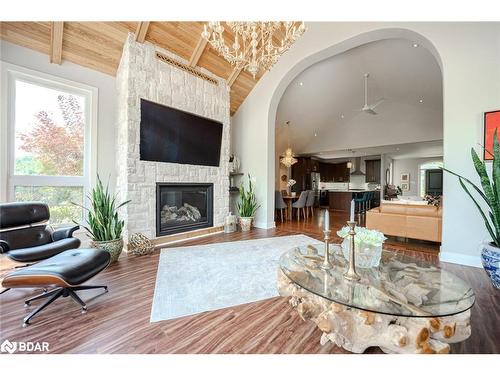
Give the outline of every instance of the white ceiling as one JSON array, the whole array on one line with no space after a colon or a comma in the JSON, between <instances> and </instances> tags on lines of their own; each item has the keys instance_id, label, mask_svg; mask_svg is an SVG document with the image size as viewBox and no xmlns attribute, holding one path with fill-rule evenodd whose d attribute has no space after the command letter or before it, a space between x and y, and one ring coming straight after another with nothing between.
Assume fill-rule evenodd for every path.
<instances>
[{"instance_id":1,"label":"white ceiling","mask_svg":"<svg viewBox=\"0 0 500 375\"><path fill-rule=\"evenodd\" d=\"M440 68L431 53L421 46L413 47L413 41L398 39L390 39L370 43L317 63L303 71L291 82L281 99L278 109L276 127L276 150L280 155L284 151L287 141L285 121L290 121L290 143L295 153L321 156L348 149L363 149L377 147L438 140L443 139L442 118L442 80ZM374 116L359 112L364 103L364 73L369 73L368 99L369 105L381 98L387 99L375 109L379 114Z\"/></svg>"}]
</instances>

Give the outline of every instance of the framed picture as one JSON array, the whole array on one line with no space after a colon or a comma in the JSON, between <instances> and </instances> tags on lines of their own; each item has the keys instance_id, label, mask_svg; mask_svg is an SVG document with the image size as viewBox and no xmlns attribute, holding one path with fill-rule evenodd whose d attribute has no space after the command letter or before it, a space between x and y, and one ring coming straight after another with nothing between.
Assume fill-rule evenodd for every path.
<instances>
[{"instance_id":1,"label":"framed picture","mask_svg":"<svg viewBox=\"0 0 500 375\"><path fill-rule=\"evenodd\" d=\"M401 185L401 190L404 191L409 191L409 183L407 182L402 182Z\"/></svg>"},{"instance_id":2,"label":"framed picture","mask_svg":"<svg viewBox=\"0 0 500 375\"><path fill-rule=\"evenodd\" d=\"M484 114L484 146L483 157L484 161L493 159L493 138L495 130L497 129L500 136L500 110L496 111L486 112Z\"/></svg>"},{"instance_id":3,"label":"framed picture","mask_svg":"<svg viewBox=\"0 0 500 375\"><path fill-rule=\"evenodd\" d=\"M401 176L401 180L402 184L404 182L408 182L409 184L409 173L402 173Z\"/></svg>"}]
</instances>

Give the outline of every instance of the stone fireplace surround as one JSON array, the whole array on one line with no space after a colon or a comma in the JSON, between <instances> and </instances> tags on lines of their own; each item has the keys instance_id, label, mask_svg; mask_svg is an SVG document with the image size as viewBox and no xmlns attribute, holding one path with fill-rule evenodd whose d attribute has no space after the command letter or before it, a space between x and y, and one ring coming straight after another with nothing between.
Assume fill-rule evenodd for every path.
<instances>
[{"instance_id":1,"label":"stone fireplace surround","mask_svg":"<svg viewBox=\"0 0 500 375\"><path fill-rule=\"evenodd\" d=\"M226 81L205 70L202 72L219 81L217 85L161 61L155 56L157 51L183 63L188 62L165 50L157 49L150 43L137 43L134 34L130 33L126 40L117 74L118 111L116 128L117 144L116 154L117 176L117 193L120 201L131 199L130 203L122 209L121 214L125 222L123 237L126 243L132 234L141 233L151 238L156 238L156 183L212 183L214 187L213 192L213 227L222 226L225 218L229 211L229 176L228 167L230 148L230 109L229 92ZM139 150L140 134L140 102L141 98L206 117L223 123L220 166L213 167L144 161L140 160Z\"/></svg>"}]
</instances>

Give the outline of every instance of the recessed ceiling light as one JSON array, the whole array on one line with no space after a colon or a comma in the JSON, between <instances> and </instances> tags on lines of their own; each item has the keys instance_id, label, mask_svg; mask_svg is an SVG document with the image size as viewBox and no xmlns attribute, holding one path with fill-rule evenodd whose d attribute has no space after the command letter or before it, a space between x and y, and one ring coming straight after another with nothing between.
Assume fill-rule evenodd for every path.
<instances>
[{"instance_id":1,"label":"recessed ceiling light","mask_svg":"<svg viewBox=\"0 0 500 375\"><path fill-rule=\"evenodd\" d=\"M399 146L397 149L396 147L396 151L399 151L400 150Z\"/></svg>"},{"instance_id":2,"label":"recessed ceiling light","mask_svg":"<svg viewBox=\"0 0 500 375\"><path fill-rule=\"evenodd\" d=\"M419 103L423 103L423 99L419 99Z\"/></svg>"},{"instance_id":3,"label":"recessed ceiling light","mask_svg":"<svg viewBox=\"0 0 500 375\"><path fill-rule=\"evenodd\" d=\"M415 48L419 47L419 44L415 43L414 42L412 46L414 47L412 48Z\"/></svg>"},{"instance_id":4,"label":"recessed ceiling light","mask_svg":"<svg viewBox=\"0 0 500 375\"><path fill-rule=\"evenodd\" d=\"M314 136L317 137L317 133L314 133Z\"/></svg>"},{"instance_id":5,"label":"recessed ceiling light","mask_svg":"<svg viewBox=\"0 0 500 375\"><path fill-rule=\"evenodd\" d=\"M303 82L299 82L299 86L303 86Z\"/></svg>"},{"instance_id":6,"label":"recessed ceiling light","mask_svg":"<svg viewBox=\"0 0 500 375\"><path fill-rule=\"evenodd\" d=\"M341 114L340 118L341 116L342 120L345 116L343 115L345 114Z\"/></svg>"}]
</instances>

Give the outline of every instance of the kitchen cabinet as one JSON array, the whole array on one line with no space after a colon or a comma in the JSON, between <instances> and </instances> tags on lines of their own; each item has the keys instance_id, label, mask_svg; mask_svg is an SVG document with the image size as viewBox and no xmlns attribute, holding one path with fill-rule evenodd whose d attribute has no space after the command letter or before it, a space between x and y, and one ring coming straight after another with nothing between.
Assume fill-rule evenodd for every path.
<instances>
[{"instance_id":1,"label":"kitchen cabinet","mask_svg":"<svg viewBox=\"0 0 500 375\"><path fill-rule=\"evenodd\" d=\"M379 159L375 160L366 160L365 162L366 170L365 172L366 182L380 184L381 178L381 161L382 160Z\"/></svg>"},{"instance_id":2,"label":"kitchen cabinet","mask_svg":"<svg viewBox=\"0 0 500 375\"><path fill-rule=\"evenodd\" d=\"M313 172L320 172L320 164L318 160L312 159L308 157L297 157L297 163L291 167L291 173L292 179L296 180L296 184L292 189L292 191L298 192L306 190L311 189L311 179L310 174ZM321 178L322 182L323 180L322 176Z\"/></svg>"},{"instance_id":3,"label":"kitchen cabinet","mask_svg":"<svg viewBox=\"0 0 500 375\"><path fill-rule=\"evenodd\" d=\"M350 176L350 171L347 167L347 162L337 163L325 163L319 162L319 171L322 182L349 182Z\"/></svg>"},{"instance_id":4,"label":"kitchen cabinet","mask_svg":"<svg viewBox=\"0 0 500 375\"><path fill-rule=\"evenodd\" d=\"M314 159L310 159L310 172L320 172L320 168L319 164L320 164L318 160Z\"/></svg>"},{"instance_id":5,"label":"kitchen cabinet","mask_svg":"<svg viewBox=\"0 0 500 375\"><path fill-rule=\"evenodd\" d=\"M350 208L351 201L353 198L353 194L350 192L337 192L329 191L329 208L334 211L338 211L349 212Z\"/></svg>"},{"instance_id":6,"label":"kitchen cabinet","mask_svg":"<svg viewBox=\"0 0 500 375\"><path fill-rule=\"evenodd\" d=\"M350 179L350 171L348 167L347 166L347 162L342 162L344 163L339 163L335 164L336 166L334 178L335 183L336 182L348 182Z\"/></svg>"}]
</instances>

